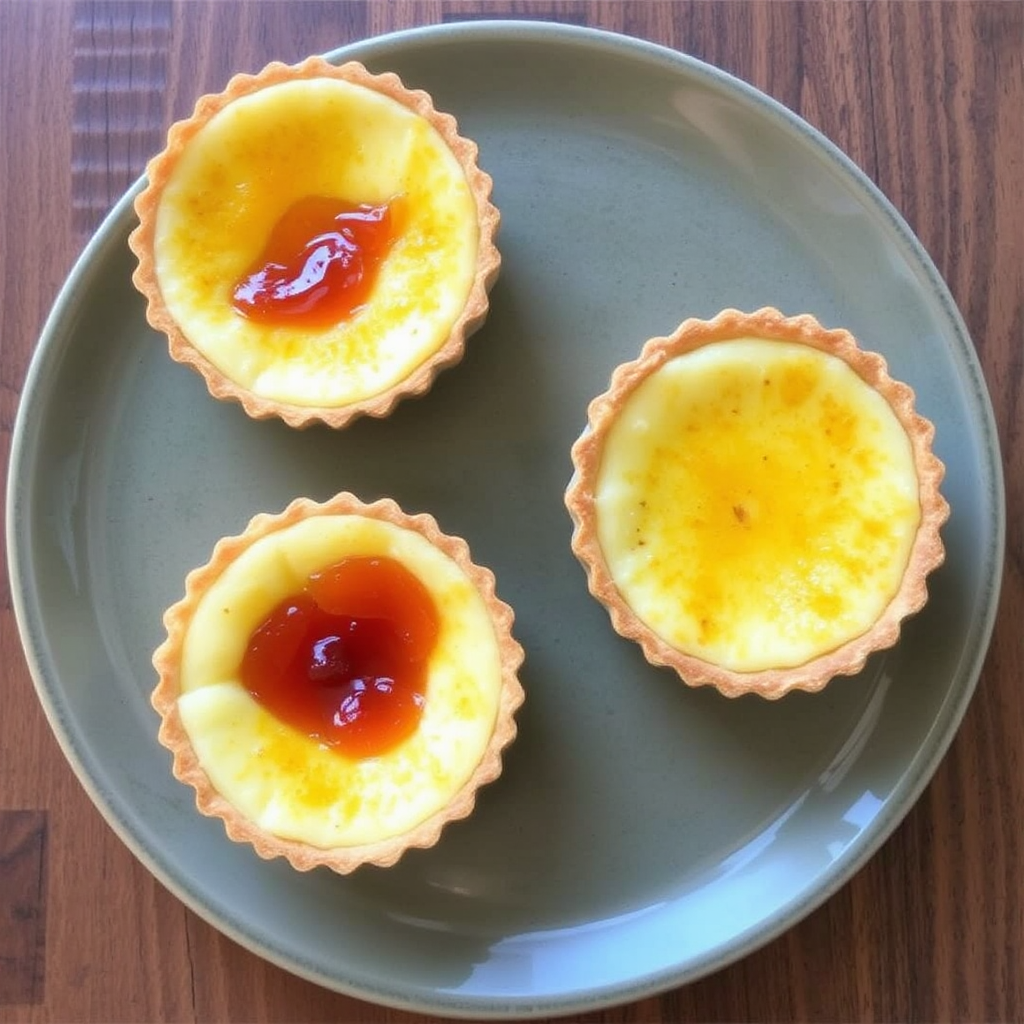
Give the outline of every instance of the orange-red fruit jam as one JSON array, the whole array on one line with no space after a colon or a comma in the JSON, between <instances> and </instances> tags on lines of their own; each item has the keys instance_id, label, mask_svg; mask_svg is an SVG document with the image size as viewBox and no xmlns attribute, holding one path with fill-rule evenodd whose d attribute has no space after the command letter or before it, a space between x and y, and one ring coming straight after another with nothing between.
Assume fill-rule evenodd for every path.
<instances>
[{"instance_id":1,"label":"orange-red fruit jam","mask_svg":"<svg viewBox=\"0 0 1024 1024\"><path fill-rule=\"evenodd\" d=\"M380 205L356 204L330 197L308 196L293 204L277 222L260 257L233 289L232 306L245 317L270 325L291 325L318 328L329 327L351 317L368 299L380 266L399 234L397 210L399 197Z\"/></svg>"},{"instance_id":2,"label":"orange-red fruit jam","mask_svg":"<svg viewBox=\"0 0 1024 1024\"><path fill-rule=\"evenodd\" d=\"M415 732L424 706L428 663L439 632L437 609L426 587L403 565L387 557L351 557L310 576L302 592L284 599L252 634L241 667L242 682L256 700L280 720L351 757L364 758L383 754Z\"/></svg>"}]
</instances>

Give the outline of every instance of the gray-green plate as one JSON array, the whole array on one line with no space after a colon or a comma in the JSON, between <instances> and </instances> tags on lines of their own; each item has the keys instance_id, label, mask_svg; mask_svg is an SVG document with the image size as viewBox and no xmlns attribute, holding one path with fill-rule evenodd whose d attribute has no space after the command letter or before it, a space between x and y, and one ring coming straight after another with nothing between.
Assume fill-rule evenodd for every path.
<instances>
[{"instance_id":1,"label":"gray-green plate","mask_svg":"<svg viewBox=\"0 0 1024 1024\"><path fill-rule=\"evenodd\" d=\"M449 1015L522 1016L576 1012L669 989L728 964L788 928L843 884L884 841L920 793L954 734L978 675L996 609L1004 536L1001 468L989 400L969 337L937 272L900 217L848 159L798 118L743 83L685 56L630 39L549 24L469 23L375 38L337 52L426 88L478 143L502 212L504 268L486 327L471 340L466 360L384 421L362 420L343 432L290 430L209 398L199 377L170 360L132 287L126 238L134 219L128 195L103 224L62 290L31 367L15 432L8 510L8 540L17 613L39 695L65 753L108 822L155 875L208 921L259 954L320 984L378 1002ZM686 317L769 304L849 328L917 390L920 410L935 422L952 516L944 532L948 561L932 578L930 600L892 651L873 658L860 676L773 703L690 690L614 635L569 550L570 524L562 504L571 444L614 366ZM390 870L300 874L227 841L220 823L195 813L192 792L173 780L148 701L162 610L181 596L185 573L258 510L279 510L297 494L323 499L343 488L434 513L446 531L464 535L517 612L528 697L502 779L484 792L474 815Z\"/></svg>"}]
</instances>

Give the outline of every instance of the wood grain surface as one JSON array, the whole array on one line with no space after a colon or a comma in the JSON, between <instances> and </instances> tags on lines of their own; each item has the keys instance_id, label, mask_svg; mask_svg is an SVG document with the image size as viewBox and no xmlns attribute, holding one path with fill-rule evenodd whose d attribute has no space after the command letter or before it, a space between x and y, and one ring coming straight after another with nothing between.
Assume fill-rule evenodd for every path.
<instances>
[{"instance_id":1,"label":"wood grain surface","mask_svg":"<svg viewBox=\"0 0 1024 1024\"><path fill-rule=\"evenodd\" d=\"M19 393L44 317L73 261L105 212L138 175L172 120L187 113L199 92L219 90L231 73L334 48L346 42L408 26L486 16L540 18L610 29L658 41L722 67L772 95L818 127L868 173L907 218L949 284L977 347L994 403L1006 471L1009 533L1000 615L978 690L951 749L919 803L871 862L819 910L770 945L720 973L656 999L580 1017L587 1021L1007 1021L1024 1019L1024 394L1024 7L1020 2L644 2L640 0L585 2L394 0L387 2L160 0L129 2L0 0L0 427L5 465ZM20 650L4 573L0 635L0 1022L231 1021L425 1021L431 1018L380 1008L320 989L258 959L205 924L154 881L105 824L70 770L46 723Z\"/></svg>"}]
</instances>

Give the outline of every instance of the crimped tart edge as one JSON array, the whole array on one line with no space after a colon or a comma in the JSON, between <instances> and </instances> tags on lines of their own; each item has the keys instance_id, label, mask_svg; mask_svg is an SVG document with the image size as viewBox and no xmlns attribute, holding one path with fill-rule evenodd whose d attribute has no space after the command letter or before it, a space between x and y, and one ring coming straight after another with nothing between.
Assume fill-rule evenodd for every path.
<instances>
[{"instance_id":1,"label":"crimped tart edge","mask_svg":"<svg viewBox=\"0 0 1024 1024\"><path fill-rule=\"evenodd\" d=\"M927 576L944 561L945 551L939 530L949 517L949 506L939 489L946 468L932 450L934 425L914 410L914 390L891 377L883 356L860 348L852 334L843 329L826 329L810 314L788 317L775 308L765 307L750 314L727 308L710 320L686 319L671 335L647 340L638 358L614 369L608 389L588 405L588 425L571 449L574 473L564 498L573 523L572 550L585 569L590 593L607 609L616 633L637 643L651 665L671 667L689 687L712 686L729 698L751 693L775 700L792 690L819 691L834 677L859 673L871 653L892 647L898 640L903 620L923 607L927 599ZM842 359L889 403L911 442L918 482L920 521L900 586L876 622L864 633L797 667L743 673L733 671L684 653L664 641L639 619L619 593L601 551L597 531L594 495L605 438L626 399L640 383L670 359L706 344L745 336L802 343Z\"/></svg>"},{"instance_id":2,"label":"crimped tart edge","mask_svg":"<svg viewBox=\"0 0 1024 1024\"><path fill-rule=\"evenodd\" d=\"M479 167L477 143L460 135L455 117L436 110L428 92L406 88L396 73L373 74L355 60L337 66L316 55L293 66L273 61L256 74L233 75L222 93L204 95L198 99L191 116L170 126L165 149L147 163L147 184L133 202L139 222L127 241L138 262L131 281L147 300L146 317L150 325L167 337L171 357L201 374L212 397L238 402L252 419L279 418L293 428L303 428L318 422L339 429L362 415L379 418L389 415L399 400L427 393L439 372L458 363L464 354L466 340L483 324L489 310L489 293L499 274L502 259L495 243L501 214L491 201L493 179ZM278 401L255 394L226 375L188 339L165 304L159 284L154 253L157 210L172 171L188 143L214 115L234 100L284 82L318 78L340 79L390 97L431 124L460 163L475 202L479 232L476 271L463 310L452 325L445 342L408 375L378 394L339 406L306 406Z\"/></svg>"},{"instance_id":3,"label":"crimped tart edge","mask_svg":"<svg viewBox=\"0 0 1024 1024\"><path fill-rule=\"evenodd\" d=\"M298 497L281 513L255 515L241 534L219 540L207 564L188 573L184 597L166 611L162 620L168 636L155 652L152 660L159 677L150 702L162 718L157 739L173 753L172 771L175 777L195 790L197 809L205 815L220 818L230 839L248 844L264 859L283 857L300 872L323 865L343 875L365 864L390 867L407 849L433 847L447 823L467 817L474 809L478 788L500 777L503 769L502 754L518 733L514 715L525 699L518 673L524 658L523 648L512 636L514 611L496 596L494 572L473 562L465 539L442 533L435 519L428 514L407 515L393 500L384 498L367 505L346 491L322 503ZM490 613L501 665L500 697L492 736L474 771L446 805L408 831L372 843L324 849L299 841L277 837L247 819L213 787L193 748L178 711L180 691L179 666L183 646L193 615L210 586L241 553L260 539L312 517L352 515L375 519L418 533L454 561L476 588Z\"/></svg>"}]
</instances>

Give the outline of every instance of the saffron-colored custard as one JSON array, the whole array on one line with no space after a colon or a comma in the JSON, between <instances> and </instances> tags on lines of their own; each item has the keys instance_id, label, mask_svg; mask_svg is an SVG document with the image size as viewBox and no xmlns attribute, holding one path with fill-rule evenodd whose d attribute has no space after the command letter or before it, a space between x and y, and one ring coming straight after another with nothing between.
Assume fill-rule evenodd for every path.
<instances>
[{"instance_id":1,"label":"saffron-colored custard","mask_svg":"<svg viewBox=\"0 0 1024 1024\"><path fill-rule=\"evenodd\" d=\"M715 343L674 358L649 377L629 396L608 434L595 494L601 547L619 591L634 611L669 643L687 653L738 672L799 665L868 630L899 588L921 516L911 442L887 402L839 358L799 344L746 338Z\"/></svg>"}]
</instances>

